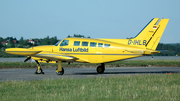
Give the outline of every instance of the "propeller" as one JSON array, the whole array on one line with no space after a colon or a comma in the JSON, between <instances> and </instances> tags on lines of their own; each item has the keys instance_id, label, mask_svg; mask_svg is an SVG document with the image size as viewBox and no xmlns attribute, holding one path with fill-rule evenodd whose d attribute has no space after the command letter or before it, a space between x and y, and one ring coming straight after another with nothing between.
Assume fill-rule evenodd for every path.
<instances>
[{"instance_id":1,"label":"propeller","mask_svg":"<svg viewBox=\"0 0 180 101\"><path fill-rule=\"evenodd\" d=\"M23 61L25 62L31 59L31 56L26 59Z\"/></svg>"}]
</instances>

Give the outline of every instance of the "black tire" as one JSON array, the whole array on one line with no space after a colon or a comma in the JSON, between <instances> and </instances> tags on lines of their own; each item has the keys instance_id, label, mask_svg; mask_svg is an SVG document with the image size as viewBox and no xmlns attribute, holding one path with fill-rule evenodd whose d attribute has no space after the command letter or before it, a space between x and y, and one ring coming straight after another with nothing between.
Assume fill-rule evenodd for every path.
<instances>
[{"instance_id":1,"label":"black tire","mask_svg":"<svg viewBox=\"0 0 180 101\"><path fill-rule=\"evenodd\" d=\"M40 68L40 70L37 69L35 73L36 74L44 74L43 70Z\"/></svg>"},{"instance_id":2,"label":"black tire","mask_svg":"<svg viewBox=\"0 0 180 101\"><path fill-rule=\"evenodd\" d=\"M96 72L101 74L104 73L105 68L101 66L98 66L96 70L98 71Z\"/></svg>"},{"instance_id":3,"label":"black tire","mask_svg":"<svg viewBox=\"0 0 180 101\"><path fill-rule=\"evenodd\" d=\"M57 75L63 75L64 74L64 70L63 67L61 72L56 72ZM56 68L56 70L57 70L57 69Z\"/></svg>"}]
</instances>

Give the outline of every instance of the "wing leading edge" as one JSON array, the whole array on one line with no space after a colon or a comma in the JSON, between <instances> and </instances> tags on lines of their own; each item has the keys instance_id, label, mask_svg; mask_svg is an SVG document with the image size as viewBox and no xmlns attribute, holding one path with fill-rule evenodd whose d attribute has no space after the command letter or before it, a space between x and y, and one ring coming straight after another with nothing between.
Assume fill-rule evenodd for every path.
<instances>
[{"instance_id":1,"label":"wing leading edge","mask_svg":"<svg viewBox=\"0 0 180 101\"><path fill-rule=\"evenodd\" d=\"M46 59L44 60L56 61L60 60L65 61L74 61L78 59L78 58L66 55L67 54L61 54L57 52L44 52L40 50L33 49L19 48L9 48L4 51L7 53L12 54L25 56L38 58L39 60Z\"/></svg>"}]
</instances>

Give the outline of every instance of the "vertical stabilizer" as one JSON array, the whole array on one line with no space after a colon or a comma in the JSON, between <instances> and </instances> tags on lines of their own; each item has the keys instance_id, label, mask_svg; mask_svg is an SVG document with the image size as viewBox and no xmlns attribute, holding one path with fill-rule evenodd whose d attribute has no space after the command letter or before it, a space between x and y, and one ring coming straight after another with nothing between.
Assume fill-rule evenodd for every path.
<instances>
[{"instance_id":1,"label":"vertical stabilizer","mask_svg":"<svg viewBox=\"0 0 180 101\"><path fill-rule=\"evenodd\" d=\"M157 26L158 27L153 28L156 29L154 33L148 42L147 41L146 47L149 49L156 50L158 44L164 31L169 20L170 19L161 19L161 20Z\"/></svg>"},{"instance_id":2,"label":"vertical stabilizer","mask_svg":"<svg viewBox=\"0 0 180 101\"><path fill-rule=\"evenodd\" d=\"M154 18L137 34L134 38L126 39L100 39L103 40L110 41L112 42L119 43L131 46L135 46L136 47L145 49L156 50L158 44L164 31L169 20L170 19L161 19L161 20L158 18Z\"/></svg>"},{"instance_id":3,"label":"vertical stabilizer","mask_svg":"<svg viewBox=\"0 0 180 101\"><path fill-rule=\"evenodd\" d=\"M169 20L170 19L161 19L159 23L157 25L157 23L159 20L159 18L155 18L151 20L139 33L134 39L135 40L143 40L143 44L145 44L140 47L144 47L145 45L145 48L153 50L156 50L156 48L159 42L164 31Z\"/></svg>"}]
</instances>

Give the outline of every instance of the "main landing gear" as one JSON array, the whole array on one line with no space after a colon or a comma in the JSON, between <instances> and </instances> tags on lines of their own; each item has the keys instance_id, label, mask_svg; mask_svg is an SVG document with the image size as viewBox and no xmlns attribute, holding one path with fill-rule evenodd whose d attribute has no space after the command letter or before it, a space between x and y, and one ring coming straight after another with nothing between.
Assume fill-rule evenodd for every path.
<instances>
[{"instance_id":1,"label":"main landing gear","mask_svg":"<svg viewBox=\"0 0 180 101\"><path fill-rule=\"evenodd\" d=\"M97 73L101 74L104 73L105 68L105 64L103 63L101 63L101 65L97 67L96 71L97 69Z\"/></svg>"},{"instance_id":2,"label":"main landing gear","mask_svg":"<svg viewBox=\"0 0 180 101\"><path fill-rule=\"evenodd\" d=\"M58 68L56 70L56 74L59 75L63 75L64 73L64 69L62 67L62 61L60 60L58 60ZM37 63L37 67L38 65L36 72L35 70L35 74L44 74L44 73L39 62L36 60L34 61Z\"/></svg>"},{"instance_id":3,"label":"main landing gear","mask_svg":"<svg viewBox=\"0 0 180 101\"><path fill-rule=\"evenodd\" d=\"M56 70L56 74L59 75L63 75L64 73L64 69L62 67L62 61L60 60L58 60L58 68Z\"/></svg>"}]
</instances>

